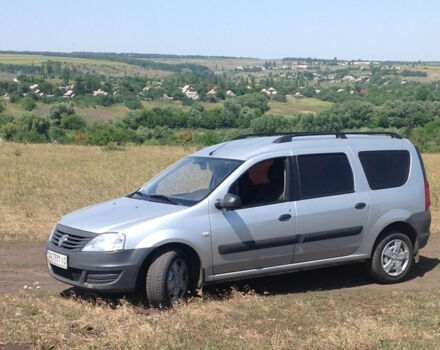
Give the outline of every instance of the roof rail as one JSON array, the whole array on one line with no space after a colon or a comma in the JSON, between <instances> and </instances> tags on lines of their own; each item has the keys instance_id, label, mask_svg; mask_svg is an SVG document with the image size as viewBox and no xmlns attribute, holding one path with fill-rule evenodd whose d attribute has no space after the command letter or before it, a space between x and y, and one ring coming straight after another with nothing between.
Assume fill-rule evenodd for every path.
<instances>
[{"instance_id":1,"label":"roof rail","mask_svg":"<svg viewBox=\"0 0 440 350\"><path fill-rule=\"evenodd\" d=\"M244 139L251 137L261 137L276 136L287 135L291 135L294 133L290 132L284 132L282 133L261 133L245 134L239 135L229 140L230 141L232 141Z\"/></svg>"},{"instance_id":2,"label":"roof rail","mask_svg":"<svg viewBox=\"0 0 440 350\"><path fill-rule=\"evenodd\" d=\"M331 135L335 135L336 138L345 139L347 138L347 135L380 135L389 136L393 138L401 139L402 138L399 134L392 132L298 132L296 133L285 134L274 140L273 143L279 143L290 142L295 137L310 136Z\"/></svg>"},{"instance_id":3,"label":"roof rail","mask_svg":"<svg viewBox=\"0 0 440 350\"><path fill-rule=\"evenodd\" d=\"M245 134L239 135L235 137L230 139L209 153L209 156L212 156L214 153L227 144L232 141L245 139L249 137L262 137L273 136L288 135L292 135L292 133L290 132L288 133L261 133Z\"/></svg>"},{"instance_id":4,"label":"roof rail","mask_svg":"<svg viewBox=\"0 0 440 350\"><path fill-rule=\"evenodd\" d=\"M348 135L379 135L390 136L391 138L402 139L402 138L399 134L392 132L387 132L382 132L294 132L272 133L261 133L245 134L237 136L232 138L215 149L209 153L210 156L227 144L232 141L245 139L251 137L257 137L280 136L272 142L274 143L283 143L292 141L292 139L296 137L313 136L326 136L333 135L337 138L346 139Z\"/></svg>"}]
</instances>

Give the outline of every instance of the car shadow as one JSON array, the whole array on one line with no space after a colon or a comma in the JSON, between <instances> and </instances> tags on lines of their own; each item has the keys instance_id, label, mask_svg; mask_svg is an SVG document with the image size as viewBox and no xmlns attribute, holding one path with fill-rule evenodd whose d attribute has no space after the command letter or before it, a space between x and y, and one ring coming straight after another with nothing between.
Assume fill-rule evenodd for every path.
<instances>
[{"instance_id":1,"label":"car shadow","mask_svg":"<svg viewBox=\"0 0 440 350\"><path fill-rule=\"evenodd\" d=\"M192 296L210 299L226 299L234 292L246 293L251 292L260 295L274 295L300 293L311 291L319 291L334 290L352 288L370 285L377 285L377 283L371 279L362 263L350 264L291 273L279 275L248 279L205 286L203 289L203 293ZM74 287L61 291L61 297L69 299L79 299L90 303L93 305L104 305L115 308L123 302L127 302L136 306L149 306L145 297L139 293L119 294L121 293L98 293ZM436 268L440 263L440 259L421 256L418 264L415 264L406 278L404 282L424 277L426 273Z\"/></svg>"},{"instance_id":2,"label":"car shadow","mask_svg":"<svg viewBox=\"0 0 440 350\"><path fill-rule=\"evenodd\" d=\"M351 288L369 285L377 285L377 282L371 279L363 263L353 263L344 265L290 273L281 275L248 279L234 282L223 283L204 287L203 292L213 298L223 298L228 295L234 290L241 292L252 291L260 295L288 294L293 293L301 293L311 291L315 291L336 290L346 288ZM437 267L440 263L440 259L421 256L418 264L415 264L406 278L404 282L413 280L417 278L421 278L428 272Z\"/></svg>"}]
</instances>

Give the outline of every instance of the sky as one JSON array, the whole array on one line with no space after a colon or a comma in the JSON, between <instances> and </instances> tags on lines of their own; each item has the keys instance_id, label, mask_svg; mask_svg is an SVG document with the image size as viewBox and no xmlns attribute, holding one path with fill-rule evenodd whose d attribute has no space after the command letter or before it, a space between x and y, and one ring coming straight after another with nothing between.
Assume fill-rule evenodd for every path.
<instances>
[{"instance_id":1,"label":"sky","mask_svg":"<svg viewBox=\"0 0 440 350\"><path fill-rule=\"evenodd\" d=\"M264 0L170 0L166 1L134 0L0 0L0 50L35 51L56 51L125 52L270 58L300 57L378 60L440 60L440 0L363 0Z\"/></svg>"}]
</instances>

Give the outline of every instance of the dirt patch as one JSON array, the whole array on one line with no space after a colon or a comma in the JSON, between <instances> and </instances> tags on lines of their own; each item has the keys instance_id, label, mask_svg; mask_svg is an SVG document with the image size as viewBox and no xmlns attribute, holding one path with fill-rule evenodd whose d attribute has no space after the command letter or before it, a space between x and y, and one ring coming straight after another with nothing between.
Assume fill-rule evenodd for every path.
<instances>
[{"instance_id":1,"label":"dirt patch","mask_svg":"<svg viewBox=\"0 0 440 350\"><path fill-rule=\"evenodd\" d=\"M293 273L284 275L247 280L234 283L225 283L205 288L206 293L217 297L230 290L234 287L240 290L253 289L258 294L282 294L320 290L333 290L358 288L380 290L401 290L440 289L440 238L436 237L429 241L428 246L421 250L420 262L414 266L406 282L393 285L380 285L371 281L360 263L316 270ZM47 273L45 257L45 245L41 243L25 244L8 244L1 244L0 251L0 293L10 293L24 290L32 293L41 291L53 293L59 293L71 287L54 279Z\"/></svg>"}]
</instances>

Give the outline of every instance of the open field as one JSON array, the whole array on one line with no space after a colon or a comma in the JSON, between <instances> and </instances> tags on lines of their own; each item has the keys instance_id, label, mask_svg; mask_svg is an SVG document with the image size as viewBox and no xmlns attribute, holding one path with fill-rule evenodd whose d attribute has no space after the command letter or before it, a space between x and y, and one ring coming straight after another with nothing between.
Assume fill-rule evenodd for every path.
<instances>
[{"instance_id":1,"label":"open field","mask_svg":"<svg viewBox=\"0 0 440 350\"><path fill-rule=\"evenodd\" d=\"M88 146L36 144L17 144L4 142L0 144L0 241L6 242L15 241L43 241L61 215L91 204L124 195L137 188L162 169L194 150L190 148L167 146L151 146L127 147L125 151L105 151L101 148ZM432 229L436 234L440 233L440 154L425 154L424 158L431 186L433 222Z\"/></svg>"},{"instance_id":2,"label":"open field","mask_svg":"<svg viewBox=\"0 0 440 350\"><path fill-rule=\"evenodd\" d=\"M433 82L438 81L440 80L440 66L436 65L420 65L418 66L401 66L400 65L401 69L406 69L416 71L422 71L427 73L427 77L402 77L403 80L420 82L421 83L429 84Z\"/></svg>"},{"instance_id":3,"label":"open field","mask_svg":"<svg viewBox=\"0 0 440 350\"><path fill-rule=\"evenodd\" d=\"M330 107L333 104L330 102L322 101L318 99L314 98L305 98L299 99L291 97L287 97L287 102L282 102L270 101L269 104L270 109L267 114L287 116L295 114L304 114L311 113L315 114Z\"/></svg>"},{"instance_id":4,"label":"open field","mask_svg":"<svg viewBox=\"0 0 440 350\"><path fill-rule=\"evenodd\" d=\"M136 76L136 75L161 78L172 73L171 72L161 70L149 69L117 61L80 58L36 55L20 54L0 54L0 64L29 65L40 65L48 60L61 63L68 66L75 66L75 68L84 73L103 74L101 75L120 77L127 76ZM15 75L8 75L8 80Z\"/></svg>"},{"instance_id":5,"label":"open field","mask_svg":"<svg viewBox=\"0 0 440 350\"><path fill-rule=\"evenodd\" d=\"M78 208L125 194L138 187L162 169L195 149L191 148L164 146L127 147L125 151L105 151L100 147L54 145L16 144L2 142L0 149L0 349L15 346L20 349L85 348L164 348L173 349L216 348L369 349L373 348L394 349L424 348L435 349L440 347L440 221L440 154L425 154L424 158L431 183L433 226L433 236L407 282L395 285L378 285L371 282L359 264L252 280L206 288L204 294L167 311L149 309L137 295L119 296L85 295L49 277L45 270L44 241L60 216Z\"/></svg>"},{"instance_id":6,"label":"open field","mask_svg":"<svg viewBox=\"0 0 440 350\"><path fill-rule=\"evenodd\" d=\"M117 66L126 66L129 64L107 60L100 60L80 58L69 57L47 56L39 55L17 54L0 54L0 64L9 64L32 65L36 65L40 64L49 60L54 61L65 63L84 64L104 65Z\"/></svg>"},{"instance_id":7,"label":"open field","mask_svg":"<svg viewBox=\"0 0 440 350\"><path fill-rule=\"evenodd\" d=\"M214 57L210 58L156 58L146 59L153 61L174 64L192 63L201 65L205 66L214 71L226 70L230 70L234 69L238 66L263 66L265 61L265 60L253 58L225 58Z\"/></svg>"}]
</instances>

